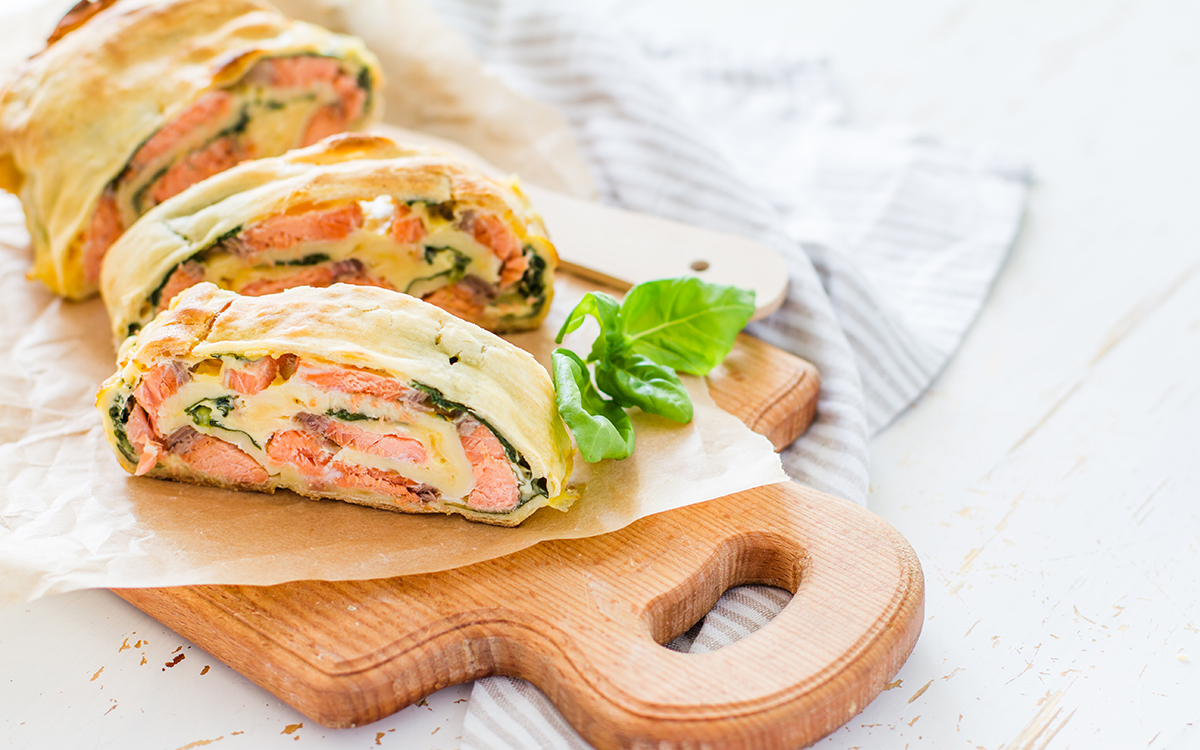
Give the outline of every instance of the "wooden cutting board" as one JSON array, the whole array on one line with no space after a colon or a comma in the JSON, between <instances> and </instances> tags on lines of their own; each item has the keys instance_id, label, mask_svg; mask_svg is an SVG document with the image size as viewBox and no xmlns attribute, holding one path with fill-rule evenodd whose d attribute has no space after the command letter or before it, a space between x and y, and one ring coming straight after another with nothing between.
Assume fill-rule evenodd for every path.
<instances>
[{"instance_id":1,"label":"wooden cutting board","mask_svg":"<svg viewBox=\"0 0 1200 750\"><path fill-rule=\"evenodd\" d=\"M641 519L623 530L588 539L546 542L506 557L451 571L389 579L347 582L300 582L268 587L206 586L116 591L119 595L200 646L315 721L335 728L373 722L449 685L499 673L526 679L541 688L585 739L600 750L619 747L788 749L812 743L860 712L898 671L916 643L923 617L923 577L914 551L896 531L862 507L786 482ZM708 378L716 402L782 447L805 429L813 418L819 381L812 365L743 334L731 357ZM721 650L695 656L662 647L696 623L729 587L748 583L768 584L790 590L795 597L765 628Z\"/></svg>"}]
</instances>

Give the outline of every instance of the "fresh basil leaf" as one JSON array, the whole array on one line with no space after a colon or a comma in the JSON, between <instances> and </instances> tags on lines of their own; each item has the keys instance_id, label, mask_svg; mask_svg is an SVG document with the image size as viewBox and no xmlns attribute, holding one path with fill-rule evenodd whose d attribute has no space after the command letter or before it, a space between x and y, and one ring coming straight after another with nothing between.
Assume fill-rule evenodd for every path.
<instances>
[{"instance_id":1,"label":"fresh basil leaf","mask_svg":"<svg viewBox=\"0 0 1200 750\"><path fill-rule=\"evenodd\" d=\"M710 284L691 277L646 282L635 286L626 297L620 311L621 332L625 343L634 352L675 370L699 376L707 374L729 354L741 329L746 325L754 311L755 292L732 286Z\"/></svg>"},{"instance_id":2,"label":"fresh basil leaf","mask_svg":"<svg viewBox=\"0 0 1200 750\"><path fill-rule=\"evenodd\" d=\"M588 315L594 316L600 327L600 333L594 342L587 363L601 361L607 358L620 356L625 353L627 347L622 337L620 320L620 304L611 296L601 292L592 292L585 295L572 311L564 323L555 339L556 343L562 343L564 337L580 327Z\"/></svg>"},{"instance_id":3,"label":"fresh basil leaf","mask_svg":"<svg viewBox=\"0 0 1200 750\"><path fill-rule=\"evenodd\" d=\"M552 353L552 368L556 402L560 414L573 435L584 459L590 463L607 458L621 459L630 455L635 447L632 422L629 416L617 402L604 399L595 389L585 363L572 351L560 348Z\"/></svg>"},{"instance_id":4,"label":"fresh basil leaf","mask_svg":"<svg viewBox=\"0 0 1200 750\"><path fill-rule=\"evenodd\" d=\"M648 413L660 415L677 422L686 423L692 421L693 407L688 394L674 370L638 354L632 354L615 362L608 360L597 363L595 369L596 384L600 391L610 396L623 407L635 406Z\"/></svg>"}]
</instances>

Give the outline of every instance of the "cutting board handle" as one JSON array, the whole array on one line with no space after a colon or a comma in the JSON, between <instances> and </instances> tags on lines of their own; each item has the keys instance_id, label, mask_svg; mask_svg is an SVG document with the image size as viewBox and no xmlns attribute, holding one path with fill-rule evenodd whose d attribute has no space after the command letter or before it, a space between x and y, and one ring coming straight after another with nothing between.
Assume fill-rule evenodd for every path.
<instances>
[{"instance_id":1,"label":"cutting board handle","mask_svg":"<svg viewBox=\"0 0 1200 750\"><path fill-rule=\"evenodd\" d=\"M206 586L117 592L318 721L329 726L356 726L379 719L446 685L497 674L523 678L540 687L587 741L601 750L629 747L728 750L791 750L818 740L858 713L897 672L917 641L923 614L923 577L915 553L897 532L865 508L785 482L644 518L619 531L593 538L545 542L506 557L438 573L367 581L299 582L270 587ZM705 655L679 653L662 646L700 619L728 587L761 582L795 592L780 614L758 632Z\"/></svg>"},{"instance_id":2,"label":"cutting board handle","mask_svg":"<svg viewBox=\"0 0 1200 750\"><path fill-rule=\"evenodd\" d=\"M587 740L599 748L632 747L795 748L816 740L856 714L888 683L909 653L920 630L924 583L915 554L894 530L859 507L790 484L739 494L735 504L721 499L693 517L676 513L645 519L646 540L626 540L626 546L652 540L659 546L626 574L584 581L586 605L565 601L557 619L543 614L531 627L548 636L544 644L523 656L510 672L540 685ZM696 622L728 588L749 582L777 586L793 592L793 598L771 622L752 635L716 651L700 654L679 653L662 646Z\"/></svg>"}]
</instances>

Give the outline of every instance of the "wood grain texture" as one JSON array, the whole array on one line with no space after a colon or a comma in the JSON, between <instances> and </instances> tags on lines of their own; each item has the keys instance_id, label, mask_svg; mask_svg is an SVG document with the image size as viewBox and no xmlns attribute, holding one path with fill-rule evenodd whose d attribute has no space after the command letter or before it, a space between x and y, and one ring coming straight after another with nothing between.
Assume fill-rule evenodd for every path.
<instances>
[{"instance_id":1,"label":"wood grain texture","mask_svg":"<svg viewBox=\"0 0 1200 750\"><path fill-rule=\"evenodd\" d=\"M436 574L357 582L301 582L269 587L208 586L117 592L315 720L330 726L355 726L379 719L446 685L499 673L524 678L539 686L580 733L597 748L638 747L793 748L809 744L844 723L872 699L900 667L917 640L923 613L923 581L916 555L893 529L862 508L792 484L778 484L643 519L624 530L592 539L548 542L501 559ZM759 632L713 653L679 654L660 645L687 630L731 585L761 583L785 588L796 594L783 612Z\"/></svg>"},{"instance_id":2,"label":"wood grain texture","mask_svg":"<svg viewBox=\"0 0 1200 750\"><path fill-rule=\"evenodd\" d=\"M789 280L786 263L776 250L756 240L615 208L528 185L524 188L543 219L558 251L562 270L623 291L633 285L657 279L694 276L709 282L737 286L756 291L754 320L762 318L779 308L786 297Z\"/></svg>"},{"instance_id":3,"label":"wood grain texture","mask_svg":"<svg viewBox=\"0 0 1200 750\"><path fill-rule=\"evenodd\" d=\"M641 519L623 530L590 539L549 541L512 555L455 570L400 578L346 582L303 581L268 587L206 586L116 591L119 595L202 647L315 721L336 728L373 722L449 685L500 673L525 679L542 689L579 733L597 748L639 747L783 750L811 744L857 714L892 678L913 648L923 622L923 579L917 558L903 538L883 521L856 505L786 482ZM818 380L812 365L744 335L725 365L709 377L716 402L779 444L789 442L812 421ZM726 589L748 582L784 587L796 596L772 622L749 637L709 654L681 654L662 647L698 621Z\"/></svg>"},{"instance_id":4,"label":"wood grain texture","mask_svg":"<svg viewBox=\"0 0 1200 750\"><path fill-rule=\"evenodd\" d=\"M719 406L738 417L751 429L767 437L778 452L789 445L806 430L815 417L820 383L818 371L811 363L786 353L752 336L742 333L728 358L707 376L710 393Z\"/></svg>"}]
</instances>

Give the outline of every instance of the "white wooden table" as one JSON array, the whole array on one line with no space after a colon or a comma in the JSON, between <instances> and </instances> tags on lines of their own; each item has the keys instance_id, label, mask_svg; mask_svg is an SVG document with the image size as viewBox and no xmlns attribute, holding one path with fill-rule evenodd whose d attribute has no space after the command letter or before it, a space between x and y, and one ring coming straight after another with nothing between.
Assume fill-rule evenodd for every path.
<instances>
[{"instance_id":1,"label":"white wooden table","mask_svg":"<svg viewBox=\"0 0 1200 750\"><path fill-rule=\"evenodd\" d=\"M661 23L727 37L739 44L779 38L829 53L860 118L897 122L965 143L995 142L1030 158L1037 178L1022 234L988 304L957 357L923 400L873 441L871 507L907 536L922 558L928 585L927 621L921 639L895 685L819 747L1200 748L1200 205L1200 5L1183 2L1010 2L1006 0L808 3L659 0L641 4L607 1L614 14L635 25ZM162 748L221 746L457 748L468 685L451 688L372 726L335 732L314 724L107 592L80 592L0 611L0 746Z\"/></svg>"}]
</instances>

